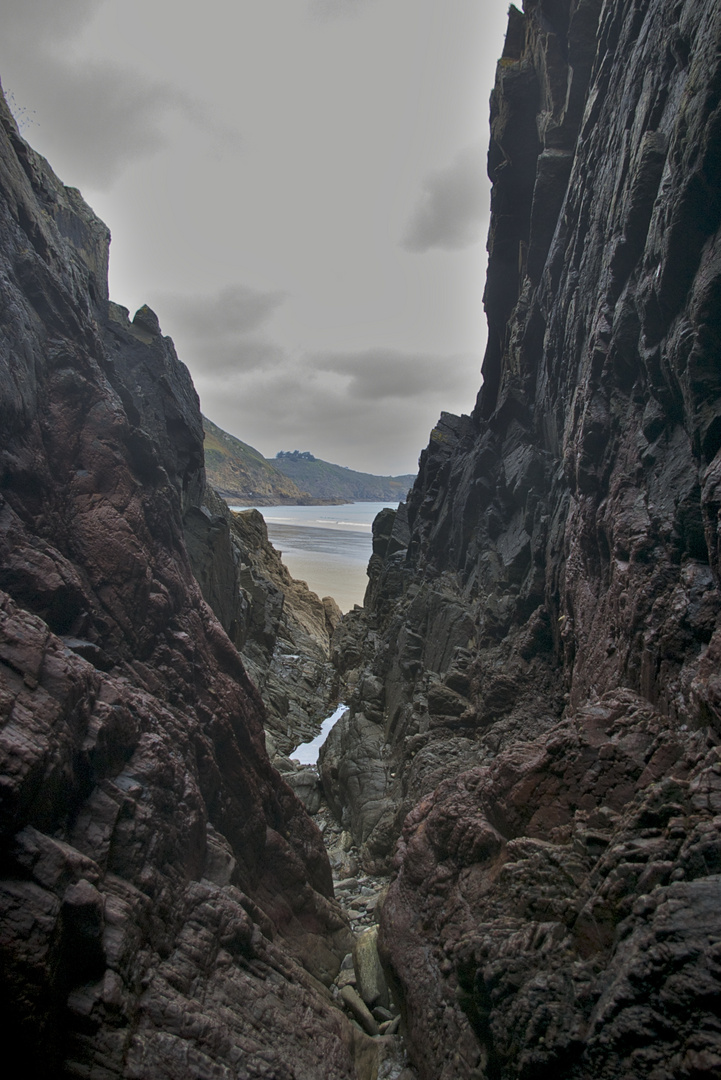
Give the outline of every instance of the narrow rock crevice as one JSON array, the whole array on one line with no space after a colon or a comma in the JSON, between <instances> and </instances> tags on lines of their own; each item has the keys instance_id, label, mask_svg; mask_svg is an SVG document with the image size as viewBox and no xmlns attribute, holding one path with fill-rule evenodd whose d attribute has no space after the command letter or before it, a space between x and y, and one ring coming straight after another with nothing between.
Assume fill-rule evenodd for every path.
<instances>
[{"instance_id":1,"label":"narrow rock crevice","mask_svg":"<svg viewBox=\"0 0 721 1080\"><path fill-rule=\"evenodd\" d=\"M491 104L493 197L485 303L490 327L483 386L471 416L440 415L406 504L376 519L365 604L345 617L290 578L270 546L259 514L233 515L205 484L201 414L190 378L149 307L130 314L107 300L108 229L23 141L0 101L0 426L0 1012L6 1044L31 1078L231 1077L235 1080L587 1080L715 1080L721 1071L721 727L719 547L721 456L720 312L721 240L720 6L707 0L530 0L513 9ZM342 699L349 707L322 749L317 776L287 759Z\"/></svg>"}]
</instances>

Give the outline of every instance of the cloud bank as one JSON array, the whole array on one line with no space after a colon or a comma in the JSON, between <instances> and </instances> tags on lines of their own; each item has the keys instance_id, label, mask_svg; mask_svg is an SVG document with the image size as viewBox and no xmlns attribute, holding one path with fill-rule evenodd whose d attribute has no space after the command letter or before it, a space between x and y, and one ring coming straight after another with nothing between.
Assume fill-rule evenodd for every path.
<instances>
[{"instance_id":1,"label":"cloud bank","mask_svg":"<svg viewBox=\"0 0 721 1080\"><path fill-rule=\"evenodd\" d=\"M208 295L162 294L152 297L152 305L158 312L164 332L173 336L179 356L190 368L205 416L271 458L280 450L302 449L335 463L381 475L415 472L417 458L442 410L468 411L474 405L467 388L477 384L481 357L475 354L443 355L379 347L357 350L295 352L280 346L273 338L272 320L287 295L234 283Z\"/></svg>"},{"instance_id":2,"label":"cloud bank","mask_svg":"<svg viewBox=\"0 0 721 1080\"><path fill-rule=\"evenodd\" d=\"M311 18L325 21L357 14L363 9L369 6L375 0L309 0L309 13Z\"/></svg>"},{"instance_id":3,"label":"cloud bank","mask_svg":"<svg viewBox=\"0 0 721 1080\"><path fill-rule=\"evenodd\" d=\"M268 369L282 362L285 354L281 348L257 332L268 323L285 298L283 292L265 292L242 285L229 285L210 295L159 294L153 301L160 315L162 325L171 333L182 359L194 370L201 371L206 380L231 378L236 374L261 368Z\"/></svg>"},{"instance_id":4,"label":"cloud bank","mask_svg":"<svg viewBox=\"0 0 721 1080\"><path fill-rule=\"evenodd\" d=\"M484 158L480 145L463 149L448 168L432 172L423 182L424 195L410 219L400 245L408 251L421 253L433 248L452 250L463 249L481 240L484 221L487 215L486 198L483 185Z\"/></svg>"},{"instance_id":5,"label":"cloud bank","mask_svg":"<svg viewBox=\"0 0 721 1080\"><path fill-rule=\"evenodd\" d=\"M405 399L410 395L415 398L442 393L447 389L453 389L457 370L453 365L453 358L448 359L435 355L405 353L389 349L376 348L365 351L348 353L317 353L304 358L309 371L329 373L346 379L346 392L355 400L360 399L365 402Z\"/></svg>"},{"instance_id":6,"label":"cloud bank","mask_svg":"<svg viewBox=\"0 0 721 1080\"><path fill-rule=\"evenodd\" d=\"M263 292L244 285L230 285L209 296L167 294L162 297L163 307L169 311L175 325L192 338L205 340L232 337L255 331L267 321L286 296L281 292Z\"/></svg>"},{"instance_id":7,"label":"cloud bank","mask_svg":"<svg viewBox=\"0 0 721 1080\"><path fill-rule=\"evenodd\" d=\"M214 129L202 104L175 85L149 78L131 66L91 61L73 55L72 46L102 4L102 0L3 0L3 28L0 51L5 81L20 109L37 119L41 130L33 132L33 142L41 142L43 151L61 171L66 171L65 162L72 162L73 182L107 191L125 167L160 150L168 141L165 131L174 115L206 131L222 143L237 138L237 134ZM25 90L24 80L26 71L32 72L31 90Z\"/></svg>"},{"instance_id":8,"label":"cloud bank","mask_svg":"<svg viewBox=\"0 0 721 1080\"><path fill-rule=\"evenodd\" d=\"M401 474L415 471L417 458L442 410L469 411L474 402L467 399L467 386L476 382L481 358L474 354L440 356L375 348L360 352L312 353L294 356L274 350L271 363L260 362L254 367L237 364L223 370L218 364L191 368L205 415L270 458L280 450L301 449L338 464L379 474Z\"/></svg>"}]
</instances>

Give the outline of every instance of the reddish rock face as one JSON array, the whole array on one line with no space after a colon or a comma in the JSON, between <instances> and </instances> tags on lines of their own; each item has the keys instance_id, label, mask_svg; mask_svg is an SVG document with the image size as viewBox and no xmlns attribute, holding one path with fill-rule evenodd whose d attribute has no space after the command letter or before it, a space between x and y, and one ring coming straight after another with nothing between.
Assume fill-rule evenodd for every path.
<instances>
[{"instance_id":1,"label":"reddish rock face","mask_svg":"<svg viewBox=\"0 0 721 1080\"><path fill-rule=\"evenodd\" d=\"M424 1046L428 1066L418 1063L421 1076L521 1076L547 1075L550 1069L562 1076L651 1075L662 1065L670 1076L682 1076L703 1058L709 1077L719 1065L715 1010L720 972L718 950L721 850L718 830L721 789L721 752L709 749L703 732L683 737L644 701L629 692L610 694L536 742L515 745L487 765L445 782L408 815L395 857L397 872L382 912L384 954L403 990L409 1036L415 1046Z\"/></svg>"},{"instance_id":2,"label":"reddish rock face","mask_svg":"<svg viewBox=\"0 0 721 1080\"><path fill-rule=\"evenodd\" d=\"M124 310L108 304L106 280L108 233L73 190L63 188L45 163L24 144L3 104L0 116L0 348L2 488L0 492L0 936L4 1041L30 1076L227 1076L319 1077L354 1076L354 1033L325 992L348 948L347 929L332 899L331 874L319 833L268 761L264 747L263 708L235 650L201 595L187 561L181 514L198 499L204 483L201 416L189 376L147 307L130 323Z\"/></svg>"}]
</instances>

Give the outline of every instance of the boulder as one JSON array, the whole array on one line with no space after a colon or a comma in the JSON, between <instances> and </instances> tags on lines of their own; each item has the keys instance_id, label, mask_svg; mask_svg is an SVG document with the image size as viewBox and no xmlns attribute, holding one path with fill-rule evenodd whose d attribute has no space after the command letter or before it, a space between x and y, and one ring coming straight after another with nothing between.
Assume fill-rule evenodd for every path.
<instances>
[{"instance_id":1,"label":"boulder","mask_svg":"<svg viewBox=\"0 0 721 1080\"><path fill-rule=\"evenodd\" d=\"M286 781L306 808L307 812L312 815L317 813L321 805L321 794L318 775L314 767L307 767L284 773L284 777Z\"/></svg>"},{"instance_id":2,"label":"boulder","mask_svg":"<svg viewBox=\"0 0 721 1080\"><path fill-rule=\"evenodd\" d=\"M372 1010L376 1005L387 1010L389 1003L389 993L377 949L378 928L374 926L364 931L354 939L353 958L357 990L365 1004Z\"/></svg>"},{"instance_id":3,"label":"boulder","mask_svg":"<svg viewBox=\"0 0 721 1080\"><path fill-rule=\"evenodd\" d=\"M351 985L344 985L340 992L340 996L346 1006L351 1014L368 1034L372 1036L380 1034L379 1028L377 1023L361 998Z\"/></svg>"}]
</instances>

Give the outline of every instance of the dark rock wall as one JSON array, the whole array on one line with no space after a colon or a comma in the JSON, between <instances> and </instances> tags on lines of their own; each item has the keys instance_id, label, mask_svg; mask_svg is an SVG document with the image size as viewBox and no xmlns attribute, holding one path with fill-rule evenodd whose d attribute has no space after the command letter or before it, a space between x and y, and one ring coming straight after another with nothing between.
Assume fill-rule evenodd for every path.
<instances>
[{"instance_id":1,"label":"dark rock wall","mask_svg":"<svg viewBox=\"0 0 721 1080\"><path fill-rule=\"evenodd\" d=\"M202 429L193 384L149 308L133 319L106 299L108 233L74 190L66 189L21 139L3 103L0 107L0 624L0 1020L7 1055L30 1077L305 1077L371 1076L373 1056L325 991L349 945L346 927L332 898L331 873L319 833L266 758L261 701L228 637L200 594L186 551L182 519L203 497Z\"/></svg>"},{"instance_id":2,"label":"dark rock wall","mask_svg":"<svg viewBox=\"0 0 721 1080\"><path fill-rule=\"evenodd\" d=\"M342 615L332 597L320 598L309 590L305 582L294 580L269 541L263 516L255 509L233 514L215 491L207 484L200 499L185 511L184 533L193 572L206 599L242 656L244 666L262 696L266 711L265 729L270 732L278 749L285 753L316 736L322 722L337 704L338 679L330 660L330 638Z\"/></svg>"},{"instance_id":3,"label":"dark rock wall","mask_svg":"<svg viewBox=\"0 0 721 1080\"><path fill-rule=\"evenodd\" d=\"M489 341L478 402L471 417L440 417L406 507L377 521L366 611L344 621L335 639L336 663L350 685L352 711L333 732L323 763L324 784L372 868L395 867L382 918L381 944L403 1003L409 1041L421 1077L710 1078L720 1075L721 797L719 666L719 485L721 449L721 8L704 0L528 0L522 13L513 8L492 101L489 169L493 183L487 304Z\"/></svg>"}]
</instances>

